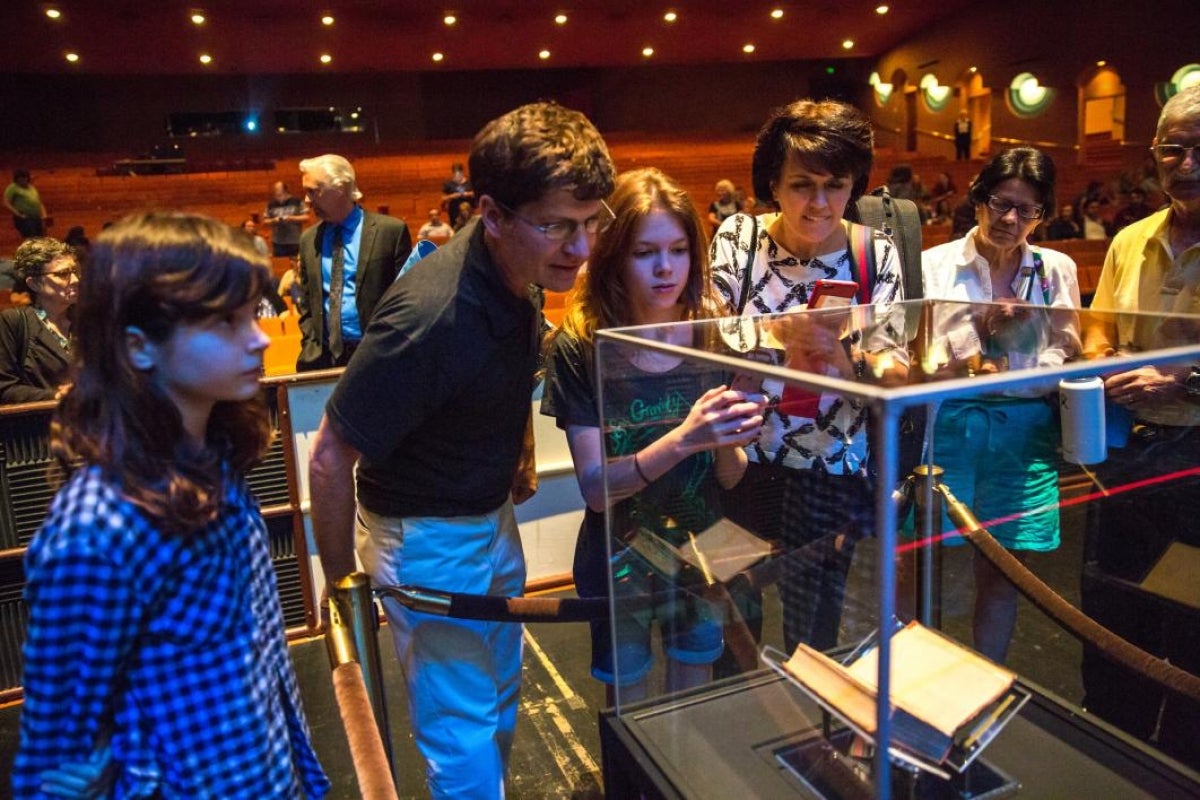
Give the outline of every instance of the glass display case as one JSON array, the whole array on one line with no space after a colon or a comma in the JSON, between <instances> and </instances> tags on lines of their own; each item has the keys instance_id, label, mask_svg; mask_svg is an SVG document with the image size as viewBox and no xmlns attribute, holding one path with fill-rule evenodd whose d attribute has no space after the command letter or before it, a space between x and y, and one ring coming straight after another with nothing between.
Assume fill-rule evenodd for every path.
<instances>
[{"instance_id":1,"label":"glass display case","mask_svg":"<svg viewBox=\"0 0 1200 800\"><path fill-rule=\"evenodd\" d=\"M610 796L683 797L1162 797L1200 794L1194 736L1200 703L1197 670L1200 543L1200 392L1192 365L1200 365L1200 317L1124 314L928 300L601 331L596 354L609 507L603 539L581 547L575 561L607 575L613 625L593 631L593 672L614 684L614 706L601 718L605 779ZM1123 704L1133 692L1155 719L1146 731ZM1133 330L1156 347L1136 352L1124 345ZM748 466L730 442L750 441Z\"/></svg>"}]
</instances>

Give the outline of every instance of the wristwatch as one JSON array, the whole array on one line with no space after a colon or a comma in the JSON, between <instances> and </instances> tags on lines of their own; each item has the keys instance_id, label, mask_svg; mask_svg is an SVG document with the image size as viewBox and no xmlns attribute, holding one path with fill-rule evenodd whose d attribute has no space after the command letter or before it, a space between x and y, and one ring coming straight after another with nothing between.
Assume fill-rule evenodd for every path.
<instances>
[{"instance_id":1,"label":"wristwatch","mask_svg":"<svg viewBox=\"0 0 1200 800\"><path fill-rule=\"evenodd\" d=\"M1196 366L1192 366L1189 373L1185 378L1183 384L1186 395L1191 399L1200 399L1200 367Z\"/></svg>"}]
</instances>

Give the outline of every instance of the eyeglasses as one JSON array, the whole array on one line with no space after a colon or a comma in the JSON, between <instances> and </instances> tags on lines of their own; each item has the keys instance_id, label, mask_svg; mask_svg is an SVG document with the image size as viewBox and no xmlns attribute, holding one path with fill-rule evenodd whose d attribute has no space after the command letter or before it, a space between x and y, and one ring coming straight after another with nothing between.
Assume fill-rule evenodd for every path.
<instances>
[{"instance_id":1,"label":"eyeglasses","mask_svg":"<svg viewBox=\"0 0 1200 800\"><path fill-rule=\"evenodd\" d=\"M37 276L44 277L56 277L65 280L69 280L71 276L79 280L81 277L81 270L78 266L62 269L38 273Z\"/></svg>"},{"instance_id":2,"label":"eyeglasses","mask_svg":"<svg viewBox=\"0 0 1200 800\"><path fill-rule=\"evenodd\" d=\"M1019 218L1029 221L1041 219L1044 214L1044 207L1035 205L1019 205L994 195L989 195L986 205L992 211L1002 217L1011 210L1016 209Z\"/></svg>"},{"instance_id":3,"label":"eyeglasses","mask_svg":"<svg viewBox=\"0 0 1200 800\"><path fill-rule=\"evenodd\" d=\"M594 236L606 230L614 220L615 216L607 204L601 201L602 211L581 223L567 219L541 224L535 223L523 217L513 209L497 201L497 205L507 213L539 232L547 239L554 242L561 242L573 239L581 226L587 236Z\"/></svg>"},{"instance_id":4,"label":"eyeglasses","mask_svg":"<svg viewBox=\"0 0 1200 800\"><path fill-rule=\"evenodd\" d=\"M1150 148L1151 152L1162 162L1174 162L1181 161L1190 153L1194 162L1200 162L1200 145L1185 146L1185 145L1167 143L1155 145Z\"/></svg>"}]
</instances>

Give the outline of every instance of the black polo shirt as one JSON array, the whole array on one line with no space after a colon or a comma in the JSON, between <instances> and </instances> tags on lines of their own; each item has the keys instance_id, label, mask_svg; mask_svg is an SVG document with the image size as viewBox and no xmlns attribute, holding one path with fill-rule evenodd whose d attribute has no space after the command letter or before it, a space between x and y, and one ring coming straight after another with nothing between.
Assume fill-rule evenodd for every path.
<instances>
[{"instance_id":1,"label":"black polo shirt","mask_svg":"<svg viewBox=\"0 0 1200 800\"><path fill-rule=\"evenodd\" d=\"M509 496L530 408L536 362L541 293L533 288L529 297L517 297L506 287L483 242L483 227L475 221L472 228L426 258L387 290L375 311L362 343L332 394L325 413L344 439L363 454L358 469L358 499L367 510L387 516L463 516L490 512Z\"/></svg>"}]
</instances>

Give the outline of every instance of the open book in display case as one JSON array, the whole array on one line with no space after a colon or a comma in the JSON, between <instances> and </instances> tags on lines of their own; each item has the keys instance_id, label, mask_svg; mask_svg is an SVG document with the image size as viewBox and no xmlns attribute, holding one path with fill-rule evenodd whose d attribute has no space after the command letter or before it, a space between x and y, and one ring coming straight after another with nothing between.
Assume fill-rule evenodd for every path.
<instances>
[{"instance_id":1,"label":"open book in display case","mask_svg":"<svg viewBox=\"0 0 1200 800\"><path fill-rule=\"evenodd\" d=\"M1081 635L1068 613L1065 626L1023 599L1006 663L996 664L973 651L973 547L954 534L965 518L943 523L936 514L938 462L961 454L962 441L938 441L934 423L940 411L998 404L1045 410L1059 435L1059 385L1071 398L1068 452L1095 452L1107 426L1076 394L1096 377L1144 367L1200 364L1200 317L1066 311L1028 306L1014 315L994 304L920 300L877 306L627 328L597 333L596 356L601 423L610 460L627 457L684 421L702 389L723 385L766 397L764 436L779 428L792 444L793 471L832 472L829 480L793 480L788 469L751 468L742 484L726 491L698 467L613 505L606 519L612 620L610 665L616 676L615 703L600 720L608 796L715 798L858 797L942 798L1200 796L1200 774L1082 709ZM1084 524L1095 504L1112 494L1198 479L1196 472L1169 467L1136 486L1101 486L1097 464L1059 461L1057 500L971 486L946 478L949 495L986 510L976 526L986 530L1056 508L1060 544L1026 560L1035 586L1076 608L1089 565ZM1159 347L1086 359L1071 342L1129 327L1154 331ZM1195 609L1154 588L1173 572L1159 566L1147 586L1125 582L1178 612L1180 624L1198 626ZM1000 459L1023 457L1021 438L1006 430L981 472L1002 474ZM814 417L789 417L787 397L818 397ZM805 341L818 327L838 341L837 352L815 352ZM760 448L755 459L769 463L779 454Z\"/></svg>"}]
</instances>

